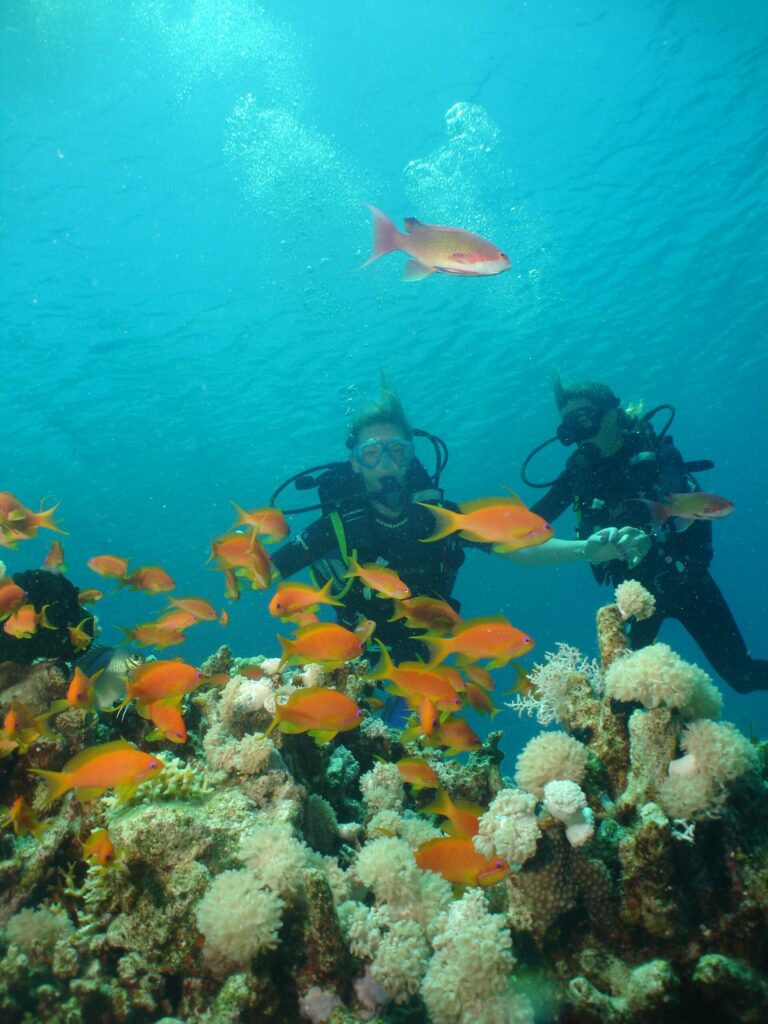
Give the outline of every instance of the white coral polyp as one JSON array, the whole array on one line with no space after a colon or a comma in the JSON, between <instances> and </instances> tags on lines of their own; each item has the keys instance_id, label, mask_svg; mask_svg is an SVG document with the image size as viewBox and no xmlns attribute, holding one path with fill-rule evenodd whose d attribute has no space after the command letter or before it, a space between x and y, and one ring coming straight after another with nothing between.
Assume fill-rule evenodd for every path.
<instances>
[{"instance_id":1,"label":"white coral polyp","mask_svg":"<svg viewBox=\"0 0 768 1024\"><path fill-rule=\"evenodd\" d=\"M583 845L591 839L594 833L594 816L592 810L587 806L585 794L576 783L566 780L554 780L544 787L544 807L553 816L564 824L566 837L571 846L576 847Z\"/></svg>"},{"instance_id":2,"label":"white coral polyp","mask_svg":"<svg viewBox=\"0 0 768 1024\"><path fill-rule=\"evenodd\" d=\"M291 825L273 820L270 824L258 824L241 838L239 857L259 883L284 895L298 891L302 884L303 870L309 865L310 850L304 843L295 838Z\"/></svg>"},{"instance_id":3,"label":"white coral polyp","mask_svg":"<svg viewBox=\"0 0 768 1024\"><path fill-rule=\"evenodd\" d=\"M196 913L198 928L204 937L206 954L212 960L240 966L246 966L253 957L266 950L276 948L284 901L275 893L265 888L247 870L228 870L217 876L197 907Z\"/></svg>"},{"instance_id":4,"label":"white coral polyp","mask_svg":"<svg viewBox=\"0 0 768 1024\"><path fill-rule=\"evenodd\" d=\"M632 617L639 621L649 618L655 611L655 599L651 593L636 580L627 580L618 585L615 591L615 600L621 616L625 621Z\"/></svg>"},{"instance_id":5,"label":"white coral polyp","mask_svg":"<svg viewBox=\"0 0 768 1024\"><path fill-rule=\"evenodd\" d=\"M511 937L503 917L489 912L486 899L481 890L473 889L452 904L448 911L438 919L439 930L433 941L435 952L430 962L421 987L421 992L431 1020L443 1024L533 1024L533 1014L527 1000L510 990L510 975L515 963L511 950Z\"/></svg>"},{"instance_id":6,"label":"white coral polyp","mask_svg":"<svg viewBox=\"0 0 768 1024\"><path fill-rule=\"evenodd\" d=\"M517 758L515 781L520 788L541 798L546 784L553 780L568 780L579 783L583 780L586 770L588 751L584 744L562 732L541 733L529 742Z\"/></svg>"},{"instance_id":7,"label":"white coral polyp","mask_svg":"<svg viewBox=\"0 0 768 1024\"><path fill-rule=\"evenodd\" d=\"M498 855L511 864L521 864L534 856L541 833L535 815L536 797L515 788L501 789L494 798L485 814L480 817L478 834L473 837L473 843L478 852L488 858Z\"/></svg>"},{"instance_id":8,"label":"white coral polyp","mask_svg":"<svg viewBox=\"0 0 768 1024\"><path fill-rule=\"evenodd\" d=\"M683 660L665 643L656 643L624 655L613 662L606 672L605 681L606 694L612 698L626 702L638 702L651 709L663 704L669 707L683 709L704 699L708 707L712 705L710 678L702 669Z\"/></svg>"},{"instance_id":9,"label":"white coral polyp","mask_svg":"<svg viewBox=\"0 0 768 1024\"><path fill-rule=\"evenodd\" d=\"M718 817L727 796L726 784L741 776L756 766L757 756L753 746L731 723L722 723L703 719L687 725L680 742L685 755L670 763L667 777L658 788L657 800L670 817L683 820L695 820L701 817Z\"/></svg>"}]
</instances>

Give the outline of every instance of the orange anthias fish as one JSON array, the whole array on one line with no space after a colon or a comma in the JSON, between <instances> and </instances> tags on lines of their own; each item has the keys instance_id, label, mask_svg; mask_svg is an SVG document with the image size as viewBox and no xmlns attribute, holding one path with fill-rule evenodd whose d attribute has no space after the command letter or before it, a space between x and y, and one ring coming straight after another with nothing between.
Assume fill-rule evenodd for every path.
<instances>
[{"instance_id":1,"label":"orange anthias fish","mask_svg":"<svg viewBox=\"0 0 768 1024\"><path fill-rule=\"evenodd\" d=\"M188 597L186 598L169 598L169 608L172 607L191 615L194 619L201 621L212 621L216 620L218 614L213 606L205 599L194 597Z\"/></svg>"},{"instance_id":2,"label":"orange anthias fish","mask_svg":"<svg viewBox=\"0 0 768 1024\"><path fill-rule=\"evenodd\" d=\"M347 571L343 574L343 578L348 579L355 577L359 578L364 585L369 588L382 598L392 598L400 600L410 597L411 593L410 589L394 570L376 563L368 563L361 565L352 557L348 563Z\"/></svg>"},{"instance_id":3,"label":"orange anthias fish","mask_svg":"<svg viewBox=\"0 0 768 1024\"><path fill-rule=\"evenodd\" d=\"M491 276L510 269L510 259L494 245L476 234L462 229L421 223L415 218L404 218L408 234L402 233L388 217L374 206L367 204L373 216L373 245L370 257L362 266L366 266L386 254L395 251L403 251L413 258L405 264L403 279L409 281L421 280L435 272L464 276Z\"/></svg>"},{"instance_id":4,"label":"orange anthias fish","mask_svg":"<svg viewBox=\"0 0 768 1024\"><path fill-rule=\"evenodd\" d=\"M38 613L33 604L28 603L19 607L7 617L3 623L3 630L8 634L18 639L28 639L36 633L39 627L55 630L57 628L48 621L45 613L49 605L44 605Z\"/></svg>"},{"instance_id":5,"label":"orange anthias fish","mask_svg":"<svg viewBox=\"0 0 768 1024\"><path fill-rule=\"evenodd\" d=\"M675 518L683 521L676 528L678 532L684 531L696 520L709 520L730 515L736 506L728 500L717 495L701 492L667 494L665 502L656 502L645 499L635 499L643 502L649 509L655 521L660 528L670 519Z\"/></svg>"},{"instance_id":6,"label":"orange anthias fish","mask_svg":"<svg viewBox=\"0 0 768 1024\"><path fill-rule=\"evenodd\" d=\"M233 528L241 525L252 527L258 535L263 536L266 542L271 543L279 542L287 537L290 532L290 528L284 515L279 509L272 507L264 507L246 511L234 502L231 502L239 516Z\"/></svg>"},{"instance_id":7,"label":"orange anthias fish","mask_svg":"<svg viewBox=\"0 0 768 1024\"><path fill-rule=\"evenodd\" d=\"M401 601L395 600L395 614L390 621L405 620L405 624L413 628L420 628L436 630L449 630L461 621L459 614L446 602L439 599L426 596L416 596Z\"/></svg>"},{"instance_id":8,"label":"orange anthias fish","mask_svg":"<svg viewBox=\"0 0 768 1024\"><path fill-rule=\"evenodd\" d=\"M269 611L272 616L284 619L301 613L315 612L320 604L343 607L343 602L333 598L330 592L333 580L328 580L326 584L320 589L305 583L280 582L269 604Z\"/></svg>"},{"instance_id":9,"label":"orange anthias fish","mask_svg":"<svg viewBox=\"0 0 768 1024\"><path fill-rule=\"evenodd\" d=\"M10 808L4 807L0 809L0 828L11 825L16 835L21 836L32 834L39 842L42 838L43 832L49 827L49 823L42 823L37 820L22 795L14 800Z\"/></svg>"},{"instance_id":10,"label":"orange anthias fish","mask_svg":"<svg viewBox=\"0 0 768 1024\"><path fill-rule=\"evenodd\" d=\"M304 664L316 662L329 669L339 667L347 661L354 659L364 652L364 644L355 633L335 623L317 623L300 628L293 639L278 637L282 650L282 654L279 669L290 664Z\"/></svg>"},{"instance_id":11,"label":"orange anthias fish","mask_svg":"<svg viewBox=\"0 0 768 1024\"><path fill-rule=\"evenodd\" d=\"M248 533L231 533L212 540L212 552L208 561L215 559L217 563L216 569L233 570L249 579L253 589L265 589L270 585L272 574L271 559L259 540L255 528Z\"/></svg>"},{"instance_id":12,"label":"orange anthias fish","mask_svg":"<svg viewBox=\"0 0 768 1024\"><path fill-rule=\"evenodd\" d=\"M14 548L19 540L29 539L35 536L39 529L43 528L61 533L65 533L53 519L53 514L59 506L58 504L47 510L42 510L38 513L33 512L25 506L10 492L0 492L0 545Z\"/></svg>"},{"instance_id":13,"label":"orange anthias fish","mask_svg":"<svg viewBox=\"0 0 768 1024\"><path fill-rule=\"evenodd\" d=\"M492 718L498 713L500 709L494 705L485 689L477 684L472 682L467 682L465 689L465 697L470 706L476 711L481 714L487 714Z\"/></svg>"},{"instance_id":14,"label":"orange anthias fish","mask_svg":"<svg viewBox=\"0 0 768 1024\"><path fill-rule=\"evenodd\" d=\"M100 669L89 678L80 668L76 666L68 688L66 699L57 701L51 705L50 712L54 714L70 708L76 708L84 710L92 710L94 701L93 685L105 669Z\"/></svg>"},{"instance_id":15,"label":"orange anthias fish","mask_svg":"<svg viewBox=\"0 0 768 1024\"><path fill-rule=\"evenodd\" d=\"M161 630L166 630L170 632L180 632L180 633L201 621L193 614L182 609L172 609L159 617L154 623L149 623L146 625L155 625Z\"/></svg>"},{"instance_id":16,"label":"orange anthias fish","mask_svg":"<svg viewBox=\"0 0 768 1024\"><path fill-rule=\"evenodd\" d=\"M394 763L404 781L412 786L414 793L426 788L437 788L439 784L439 778L429 763L421 757L405 757Z\"/></svg>"},{"instance_id":17,"label":"orange anthias fish","mask_svg":"<svg viewBox=\"0 0 768 1024\"><path fill-rule=\"evenodd\" d=\"M95 603L104 598L104 592L95 588L88 588L80 591L78 595L78 603L81 605Z\"/></svg>"},{"instance_id":18,"label":"orange anthias fish","mask_svg":"<svg viewBox=\"0 0 768 1024\"><path fill-rule=\"evenodd\" d=\"M225 596L231 600L237 602L240 598L241 594L239 582L234 570L230 568L224 569L225 583Z\"/></svg>"},{"instance_id":19,"label":"orange anthias fish","mask_svg":"<svg viewBox=\"0 0 768 1024\"><path fill-rule=\"evenodd\" d=\"M431 870L457 886L486 887L501 881L509 872L509 865L501 857L485 858L475 848L470 837L441 837L424 842L414 852L416 861L421 870Z\"/></svg>"},{"instance_id":20,"label":"orange anthias fish","mask_svg":"<svg viewBox=\"0 0 768 1024\"><path fill-rule=\"evenodd\" d=\"M162 649L185 642L186 638L183 632L176 629L172 629L156 623L144 623L132 629L120 627L129 639L141 646L154 646Z\"/></svg>"},{"instance_id":21,"label":"orange anthias fish","mask_svg":"<svg viewBox=\"0 0 768 1024\"><path fill-rule=\"evenodd\" d=\"M82 651L89 647L95 637L85 629L85 624L91 622L91 628L93 631L93 617L89 615L74 627L68 627L68 631L70 639L75 651Z\"/></svg>"},{"instance_id":22,"label":"orange anthias fish","mask_svg":"<svg viewBox=\"0 0 768 1024\"><path fill-rule=\"evenodd\" d=\"M6 577L0 580L0 620L6 618L26 602L28 594L11 579Z\"/></svg>"},{"instance_id":23,"label":"orange anthias fish","mask_svg":"<svg viewBox=\"0 0 768 1024\"><path fill-rule=\"evenodd\" d=\"M138 708L140 716L150 719L156 728L145 735L145 739L149 741L162 739L175 743L185 743L187 739L187 731L180 707L183 695L158 700Z\"/></svg>"},{"instance_id":24,"label":"orange anthias fish","mask_svg":"<svg viewBox=\"0 0 768 1024\"><path fill-rule=\"evenodd\" d=\"M35 769L29 770L43 779L47 788L45 806L49 805L73 788L77 800L86 801L94 799L113 788L121 802L129 798L140 783L154 776L162 770L165 765L156 756L143 752L123 739L86 749L69 761L60 773Z\"/></svg>"},{"instance_id":25,"label":"orange anthias fish","mask_svg":"<svg viewBox=\"0 0 768 1024\"><path fill-rule=\"evenodd\" d=\"M135 699L143 706L159 700L182 696L193 691L203 682L203 677L196 668L179 660L159 660L145 662L136 668L132 679L127 679L125 704Z\"/></svg>"},{"instance_id":26,"label":"orange anthias fish","mask_svg":"<svg viewBox=\"0 0 768 1024\"><path fill-rule=\"evenodd\" d=\"M83 858L91 863L103 868L114 867L117 859L117 852L106 829L96 829L90 835L88 839L82 842L83 852Z\"/></svg>"},{"instance_id":27,"label":"orange anthias fish","mask_svg":"<svg viewBox=\"0 0 768 1024\"><path fill-rule=\"evenodd\" d=\"M152 594L171 591L176 587L175 582L169 574L159 566L139 567L129 575L125 575L120 581L120 587L127 587L134 590L142 590Z\"/></svg>"},{"instance_id":28,"label":"orange anthias fish","mask_svg":"<svg viewBox=\"0 0 768 1024\"><path fill-rule=\"evenodd\" d=\"M438 710L456 711L462 706L461 698L448 679L440 673L420 662L405 662L395 666L384 644L378 643L382 653L376 670L366 675L366 680L390 680L392 687L385 687L389 692L405 698L409 706L414 709L419 707L424 698L430 699Z\"/></svg>"},{"instance_id":29,"label":"orange anthias fish","mask_svg":"<svg viewBox=\"0 0 768 1024\"><path fill-rule=\"evenodd\" d=\"M120 580L124 578L128 570L128 560L118 556L108 555L91 557L87 562L88 567L101 576L107 578L114 578Z\"/></svg>"},{"instance_id":30,"label":"orange anthias fish","mask_svg":"<svg viewBox=\"0 0 768 1024\"><path fill-rule=\"evenodd\" d=\"M318 745L328 742L340 732L349 731L359 726L363 718L363 712L354 700L338 691L323 687L309 687L292 692L284 703L277 703L275 717L264 735L269 735L276 727L287 733L309 733Z\"/></svg>"},{"instance_id":31,"label":"orange anthias fish","mask_svg":"<svg viewBox=\"0 0 768 1024\"><path fill-rule=\"evenodd\" d=\"M481 749L483 740L475 733L464 719L454 716L439 725L434 734L423 741L427 746L445 747L447 756L453 756L457 754L471 752Z\"/></svg>"},{"instance_id":32,"label":"orange anthias fish","mask_svg":"<svg viewBox=\"0 0 768 1024\"><path fill-rule=\"evenodd\" d=\"M437 793L431 803L420 808L421 813L431 813L444 817L448 820L443 825L443 831L450 835L457 837L470 837L478 833L479 827L479 819L488 809L467 801L453 801L444 788L439 787Z\"/></svg>"},{"instance_id":33,"label":"orange anthias fish","mask_svg":"<svg viewBox=\"0 0 768 1024\"><path fill-rule=\"evenodd\" d=\"M7 756L17 750L21 754L25 754L31 745L38 739L43 736L50 738L55 735L48 727L46 721L51 711L39 715L31 708L20 702L13 702L5 713L0 730L0 758Z\"/></svg>"},{"instance_id":34,"label":"orange anthias fish","mask_svg":"<svg viewBox=\"0 0 768 1024\"><path fill-rule=\"evenodd\" d=\"M553 536L554 530L544 519L529 510L519 498L515 496L511 498L493 497L461 503L459 512L439 506L423 503L418 503L432 512L436 521L436 532L423 540L431 543L459 530L461 537L469 540L493 544L495 552L502 553L545 543Z\"/></svg>"},{"instance_id":35,"label":"orange anthias fish","mask_svg":"<svg viewBox=\"0 0 768 1024\"><path fill-rule=\"evenodd\" d=\"M446 638L426 635L422 638L430 650L431 659L430 664L434 666L452 654L458 655L461 662L474 661L480 659L490 659L488 667L492 668L505 666L511 658L518 658L529 652L534 646L534 641L526 634L512 625L504 616L489 616L465 620L454 631L454 636Z\"/></svg>"},{"instance_id":36,"label":"orange anthias fish","mask_svg":"<svg viewBox=\"0 0 768 1024\"><path fill-rule=\"evenodd\" d=\"M43 567L49 571L59 574L67 572L67 566L64 561L64 556L63 547L60 541L54 540L43 561Z\"/></svg>"},{"instance_id":37,"label":"orange anthias fish","mask_svg":"<svg viewBox=\"0 0 768 1024\"><path fill-rule=\"evenodd\" d=\"M468 679L488 692L492 692L495 688L495 683L489 671L486 669L476 664L468 664L463 666L462 670Z\"/></svg>"}]
</instances>

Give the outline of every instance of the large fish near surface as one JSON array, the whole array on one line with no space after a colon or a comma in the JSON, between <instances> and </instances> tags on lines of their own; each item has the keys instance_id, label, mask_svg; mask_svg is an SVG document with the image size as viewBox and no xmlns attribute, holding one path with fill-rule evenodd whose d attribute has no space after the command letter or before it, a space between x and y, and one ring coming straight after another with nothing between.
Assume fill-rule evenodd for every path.
<instances>
[{"instance_id":1,"label":"large fish near surface","mask_svg":"<svg viewBox=\"0 0 768 1024\"><path fill-rule=\"evenodd\" d=\"M509 258L490 242L471 232L458 228L424 224L414 218L403 218L408 234L401 232L389 218L374 206L367 204L372 214L374 235L372 252L365 266L391 251L402 251L413 257L404 265L403 280L416 281L438 272L462 276L492 276L508 270L511 264Z\"/></svg>"},{"instance_id":2,"label":"large fish near surface","mask_svg":"<svg viewBox=\"0 0 768 1024\"><path fill-rule=\"evenodd\" d=\"M117 649L105 646L98 646L91 649L79 662L82 671L91 676L101 669L101 673L92 685L94 701L98 708L111 707L115 702L124 700L127 694L127 677L132 677L133 673L145 660L144 656L135 650L127 649Z\"/></svg>"}]
</instances>

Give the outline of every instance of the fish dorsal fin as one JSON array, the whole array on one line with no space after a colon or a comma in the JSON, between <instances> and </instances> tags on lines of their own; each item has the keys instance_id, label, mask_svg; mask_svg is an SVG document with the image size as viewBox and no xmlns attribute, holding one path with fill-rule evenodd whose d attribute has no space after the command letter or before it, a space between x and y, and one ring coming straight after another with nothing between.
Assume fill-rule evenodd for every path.
<instances>
[{"instance_id":1,"label":"fish dorsal fin","mask_svg":"<svg viewBox=\"0 0 768 1024\"><path fill-rule=\"evenodd\" d=\"M527 508L525 504L518 494L509 487L504 484L504 488L509 494L511 496L509 500L522 507Z\"/></svg>"},{"instance_id":2,"label":"fish dorsal fin","mask_svg":"<svg viewBox=\"0 0 768 1024\"><path fill-rule=\"evenodd\" d=\"M138 749L127 740L121 739L115 741L82 751L69 761L63 771L68 772L75 771L87 764L89 764L94 758L119 752Z\"/></svg>"},{"instance_id":3,"label":"fish dorsal fin","mask_svg":"<svg viewBox=\"0 0 768 1024\"><path fill-rule=\"evenodd\" d=\"M413 231L428 226L425 225L416 218L412 217L407 217L409 218L404 218L404 223L409 233L413 233Z\"/></svg>"}]
</instances>

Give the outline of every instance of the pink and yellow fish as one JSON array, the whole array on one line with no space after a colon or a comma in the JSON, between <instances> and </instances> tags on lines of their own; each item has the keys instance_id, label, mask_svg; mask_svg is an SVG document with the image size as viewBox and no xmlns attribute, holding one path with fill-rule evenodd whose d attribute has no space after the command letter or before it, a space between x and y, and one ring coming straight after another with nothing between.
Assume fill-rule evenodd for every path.
<instances>
[{"instance_id":1,"label":"pink and yellow fish","mask_svg":"<svg viewBox=\"0 0 768 1024\"><path fill-rule=\"evenodd\" d=\"M387 216L375 207L367 204L373 217L373 245L371 254L364 266L393 251L403 251L411 257L404 267L403 280L418 281L436 272L462 276L492 276L510 269L510 259L494 245L478 235L463 229L421 223L415 218L404 218L407 233L402 233Z\"/></svg>"}]
</instances>

